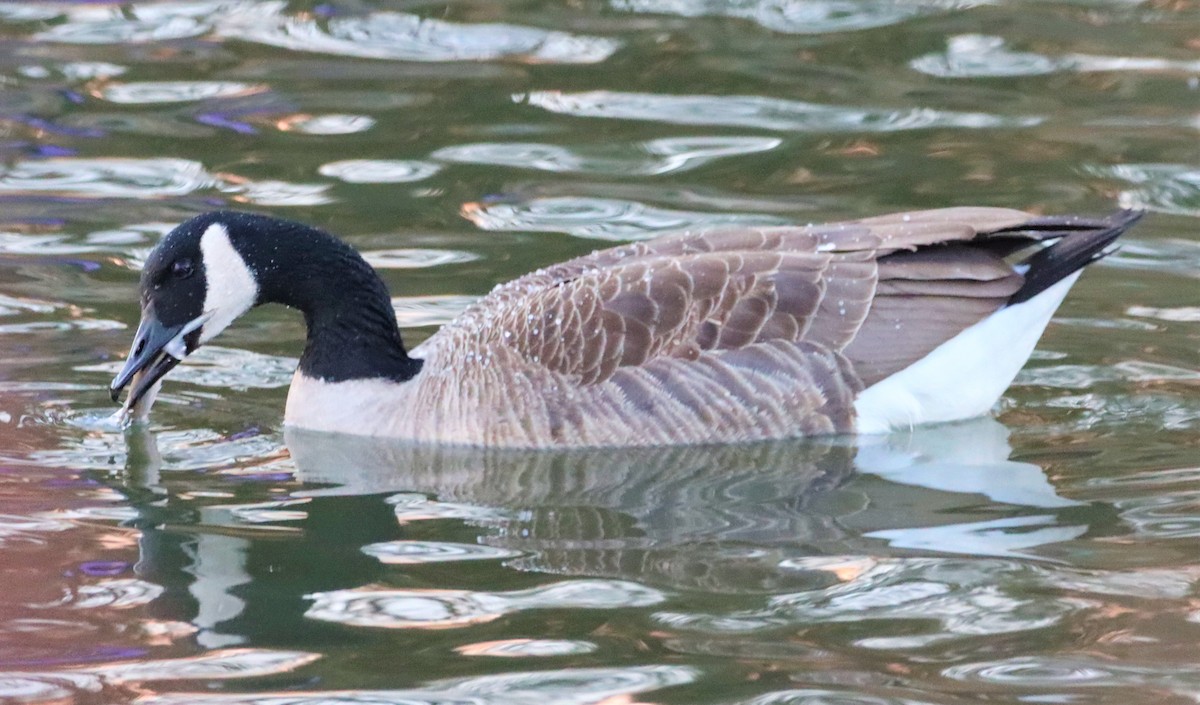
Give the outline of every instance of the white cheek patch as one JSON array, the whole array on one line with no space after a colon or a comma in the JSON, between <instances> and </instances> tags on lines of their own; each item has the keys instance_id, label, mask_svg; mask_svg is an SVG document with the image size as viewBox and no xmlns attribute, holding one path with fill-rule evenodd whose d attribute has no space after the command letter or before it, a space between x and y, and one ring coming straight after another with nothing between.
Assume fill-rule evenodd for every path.
<instances>
[{"instance_id":1,"label":"white cheek patch","mask_svg":"<svg viewBox=\"0 0 1200 705\"><path fill-rule=\"evenodd\" d=\"M258 287L254 274L231 243L227 229L221 223L212 223L201 236L201 246L206 282L204 312L205 320L199 342L204 343L212 339L253 306L258 297Z\"/></svg>"}]
</instances>

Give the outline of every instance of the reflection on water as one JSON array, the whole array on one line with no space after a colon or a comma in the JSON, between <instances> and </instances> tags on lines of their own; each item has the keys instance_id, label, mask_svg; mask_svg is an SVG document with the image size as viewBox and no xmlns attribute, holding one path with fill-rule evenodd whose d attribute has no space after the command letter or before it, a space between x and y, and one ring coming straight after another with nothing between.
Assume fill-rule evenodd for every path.
<instances>
[{"instance_id":1,"label":"reflection on water","mask_svg":"<svg viewBox=\"0 0 1200 705\"><path fill-rule=\"evenodd\" d=\"M421 689L381 691L377 690L356 690L325 692L286 692L249 695L189 693L142 698L137 702L152 705L181 705L193 703L219 705L310 705L370 703L404 705L432 705L462 702L483 705L519 705L551 702L566 705L612 702L633 702L632 697L638 694L693 682L700 674L687 666L634 666L621 668L561 669L538 672L534 671L436 681Z\"/></svg>"},{"instance_id":2,"label":"reflection on water","mask_svg":"<svg viewBox=\"0 0 1200 705\"><path fill-rule=\"evenodd\" d=\"M1002 556L1077 537L1087 528L1063 522L1052 512L1080 504L1057 495L1037 465L1009 461L1008 430L994 421L985 420L923 431L857 448L835 443L810 441L723 448L677 448L537 454L428 448L396 443L289 432L288 441L300 481L337 484L339 492L370 493L402 491L395 503L401 522L456 517L490 528L478 538L484 545L513 555L510 565L558 574L603 575L665 585L738 592L794 579L795 573L772 566L813 544L835 553L887 546ZM937 518L966 495L1043 511L1007 525ZM905 494L920 487L923 504L914 507L908 499L904 517L892 516L890 491ZM857 481L855 471L888 481L880 485ZM461 560L489 556L463 550ZM487 509L454 510L464 505Z\"/></svg>"},{"instance_id":3,"label":"reflection on water","mask_svg":"<svg viewBox=\"0 0 1200 705\"><path fill-rule=\"evenodd\" d=\"M96 92L97 97L116 103L134 104L182 102L247 95L264 90L266 86L229 82L148 82L112 83L104 86Z\"/></svg>"},{"instance_id":4,"label":"reflection on water","mask_svg":"<svg viewBox=\"0 0 1200 705\"><path fill-rule=\"evenodd\" d=\"M134 2L0 2L0 663L0 701L28 703L725 703L1185 703L1200 691L1194 646L1200 638L1198 314L1197 43L1195 3L1050 0L608 0L590 3L390 3L371 0L138 0ZM257 309L171 374L150 427L121 432L106 390L139 315L134 286L148 250L177 222L210 208L240 207L308 221L347 237L384 275L408 343L415 345L499 282L602 246L673 228L830 221L883 211L965 204L1100 214L1120 204L1154 211L1115 253L1081 279L992 421L859 441L548 455L470 452L282 433L279 422L303 330L294 311Z\"/></svg>"},{"instance_id":5,"label":"reflection on water","mask_svg":"<svg viewBox=\"0 0 1200 705\"><path fill-rule=\"evenodd\" d=\"M137 543L113 543L128 559L90 562L83 582L58 598L25 604L52 619L75 612L143 611L175 602L173 626L146 627L146 640L192 639L213 650L200 657L14 675L6 692L71 693L136 682L278 674L315 664L316 654L227 648L253 641L262 630L325 622L354 630L436 633L460 656L579 657L607 648L561 620L611 612L646 621L665 634L668 653L730 655L775 644L789 630L888 622L904 627L891 634L853 628L832 640L870 651L943 649L971 654L976 639L1037 632L1099 617L1112 602L1153 599L1185 605L1200 576L1200 562L1151 571L1087 570L1057 564L1055 549L1111 522L1111 515L1060 493L1038 465L1011 459L1008 429L991 419L880 438L862 446L827 440L720 447L557 452L551 453L443 448L295 431L286 437L295 464L254 486L199 484L163 446L168 434L132 433L124 471L109 481L134 514L35 513L8 523L10 540L48 541L97 522L112 522ZM630 693L693 681L705 671L642 666L599 671L560 669L542 686L539 673L431 682L417 691L329 691L295 696L333 702L433 702L450 692L510 703L552 686L555 699L569 693ZM489 563L539 576L525 586L497 591L462 573L453 590L421 579L421 570ZM539 638L480 640L480 628L519 621L526 612L543 624L562 624ZM1123 522L1161 536L1185 536L1151 527L1138 501L1113 503ZM240 695L157 695L149 702L250 702ZM948 678L967 679L993 668L968 662L947 671ZM340 570L330 573L305 569L336 554ZM452 541L419 539L437 525ZM725 602L685 599L699 594L726 595ZM286 584L270 576L279 572L293 576ZM1161 481L1187 485L1177 473ZM253 702L283 698L266 692Z\"/></svg>"},{"instance_id":6,"label":"reflection on water","mask_svg":"<svg viewBox=\"0 0 1200 705\"><path fill-rule=\"evenodd\" d=\"M419 181L434 175L441 169L438 165L426 162L395 160L346 160L321 165L319 172L323 175L337 178L348 183L397 183Z\"/></svg>"},{"instance_id":7,"label":"reflection on water","mask_svg":"<svg viewBox=\"0 0 1200 705\"><path fill-rule=\"evenodd\" d=\"M916 70L935 76L947 78L989 77L1038 75L1067 70L1083 72L1144 71L1172 71L1190 75L1200 71L1200 61L1174 61L1156 58L1115 57L1076 54L1054 58L1035 53L1013 51L1007 48L1003 37L970 34L950 37L945 54L930 54L911 61L911 66Z\"/></svg>"},{"instance_id":8,"label":"reflection on water","mask_svg":"<svg viewBox=\"0 0 1200 705\"><path fill-rule=\"evenodd\" d=\"M621 45L615 40L507 24L458 24L396 12L376 12L360 17L317 18L285 15L286 2L234 0L222 2L135 3L125 7L69 6L61 11L67 20L35 35L41 41L80 44L120 44L145 43L199 36L213 31L220 37L294 50L354 57L408 61L434 61L508 59L543 62L593 63L605 60ZM56 19L57 10L18 14L14 9L7 19L23 21Z\"/></svg>"},{"instance_id":9,"label":"reflection on water","mask_svg":"<svg viewBox=\"0 0 1200 705\"><path fill-rule=\"evenodd\" d=\"M439 629L461 627L488 622L514 612L533 609L612 609L640 607L657 604L665 600L665 595L654 589L623 581L575 580L527 590L499 593L445 590L387 590L353 589L311 594L313 604L305 613L306 617L360 627Z\"/></svg>"},{"instance_id":10,"label":"reflection on water","mask_svg":"<svg viewBox=\"0 0 1200 705\"><path fill-rule=\"evenodd\" d=\"M201 189L215 186L215 179L206 173L200 163L176 159L119 159L64 159L20 162L0 170L0 192L20 193L45 192L82 198L155 197L180 196Z\"/></svg>"},{"instance_id":11,"label":"reflection on water","mask_svg":"<svg viewBox=\"0 0 1200 705\"><path fill-rule=\"evenodd\" d=\"M552 172L585 173L616 175L629 174L649 176L696 169L718 158L767 151L780 146L781 140L774 138L736 137L706 137L702 138L673 138L654 140L633 146L589 145L576 150L556 145L529 143L484 143L459 145L438 150L431 156L448 161L535 169Z\"/></svg>"},{"instance_id":12,"label":"reflection on water","mask_svg":"<svg viewBox=\"0 0 1200 705\"><path fill-rule=\"evenodd\" d=\"M596 63L605 60L619 48L620 42L611 39L504 24L456 24L404 13L376 12L364 17L335 17L325 21L282 16L283 2L263 2L243 5L240 11L216 19L217 29L224 36L298 51L326 53L335 55L406 61L437 61L511 59L535 62L568 63Z\"/></svg>"},{"instance_id":13,"label":"reflection on water","mask_svg":"<svg viewBox=\"0 0 1200 705\"><path fill-rule=\"evenodd\" d=\"M787 223L783 219L771 216L751 214L694 212L652 207L635 201L599 198L563 197L559 198L541 198L519 203L467 203L462 208L462 215L484 231L538 231L561 232L581 238L624 241L653 236L663 231L722 225L779 225Z\"/></svg>"},{"instance_id":14,"label":"reflection on water","mask_svg":"<svg viewBox=\"0 0 1200 705\"><path fill-rule=\"evenodd\" d=\"M209 174L199 162L166 158L146 159L86 159L64 158L39 161L21 162L0 170L0 193L23 194L42 193L89 199L128 198L161 198L185 196L201 190L215 189L231 195L233 201L266 206L286 206L317 205L330 202L324 193L329 187L324 184L297 184L272 180L254 181L232 174Z\"/></svg>"},{"instance_id":15,"label":"reflection on water","mask_svg":"<svg viewBox=\"0 0 1200 705\"><path fill-rule=\"evenodd\" d=\"M1093 169L1092 172L1118 179L1135 187L1121 192L1120 197L1125 207L1140 208L1184 215L1200 216L1200 167L1192 165L1160 163L1156 164L1125 164L1105 169Z\"/></svg>"},{"instance_id":16,"label":"reflection on water","mask_svg":"<svg viewBox=\"0 0 1200 705\"><path fill-rule=\"evenodd\" d=\"M598 647L594 644L583 641L535 639L511 639L507 640L470 644L457 648L456 652L463 655L514 658L560 656L593 653Z\"/></svg>"},{"instance_id":17,"label":"reflection on water","mask_svg":"<svg viewBox=\"0 0 1200 705\"><path fill-rule=\"evenodd\" d=\"M527 94L515 94L512 100L556 113L579 116L651 121L690 125L715 125L758 128L781 131L820 132L887 132L934 128L987 128L1033 126L1042 120L1037 117L1008 118L981 113L962 113L923 108L897 110L869 109L818 104L756 96L662 95L601 91L578 93L540 91Z\"/></svg>"},{"instance_id":18,"label":"reflection on water","mask_svg":"<svg viewBox=\"0 0 1200 705\"><path fill-rule=\"evenodd\" d=\"M845 443L802 441L744 446L533 453L431 447L295 431L287 437L294 463L286 477L264 480L259 492L198 486L175 456L169 434L131 433L125 470L110 482L137 511L112 518L137 529L136 556L90 567L89 578L65 595L26 606L47 613L149 609L185 598L172 612L191 626L156 632L218 648L252 641L263 618L335 623L344 627L465 631L454 650L464 656L540 657L591 654L597 646L568 630L558 639L479 641L470 630L526 613L585 615L589 611L640 614L676 634L673 648L689 650L696 635L742 634L794 625L884 618L927 625L902 638L856 636L857 647L878 649L1045 628L1095 606L1088 598L1034 599L1022 596L1034 585L1110 595L1122 582L1049 567L1037 568L1003 560L932 559L907 556L915 538L940 530L940 538L917 548L982 555L1036 555L1037 546L1071 540L1081 532L1064 513L1080 503L1058 495L1038 466L1009 460L1008 431L989 419L886 439L860 449ZM225 667L243 677L298 669L317 655L234 650L183 661L90 667L86 676L107 684L163 679L224 678ZM577 579L541 578L534 586L505 590L387 586L384 572L482 561L501 561L509 568ZM11 524L10 536L42 537L78 531L80 521L104 521L104 515L84 512L53 520L37 514ZM680 590L747 596L761 605L722 615L698 604L685 612ZM977 530L975 520L1003 505L1033 508L1023 522ZM295 574L286 587L269 577L321 560L334 549L341 555L338 573ZM472 540L453 542L398 538L447 521L459 526L448 533ZM62 672L23 675L21 683L61 689ZM288 488L292 499L266 501L272 488ZM1152 579L1161 592L1177 572ZM638 668L614 670L611 677L626 679ZM1001 589L997 576L1023 578ZM1120 595L1142 590L1134 578ZM85 679L73 688L100 687Z\"/></svg>"},{"instance_id":19,"label":"reflection on water","mask_svg":"<svg viewBox=\"0 0 1200 705\"><path fill-rule=\"evenodd\" d=\"M124 559L87 562L82 582L62 594L24 603L57 630L74 629L70 613L156 612L169 606L173 622L145 622L140 638L151 644L190 639L212 650L197 659L158 660L13 675L5 692L72 693L165 679L245 677L316 667L317 654L227 649L275 630L325 622L345 629L446 634L439 639L461 657L557 658L600 653L612 637L568 626L592 613L623 614L666 634L667 653L732 655L774 648L789 630L852 627L825 640L868 651L977 654L974 640L1044 631L1096 619L1121 602L1155 600L1187 609L1200 564L1185 562L1158 570L1082 569L1058 564L1058 551L1089 532L1110 530L1115 512L1123 523L1158 539L1192 536L1170 526L1161 483L1187 488L1188 476L1175 473L1124 483L1120 497L1136 486L1150 502L1121 498L1098 512L1082 500L1062 495L1037 464L1012 459L1007 428L984 419L884 438L861 446L825 440L710 448L679 448L535 453L429 447L294 431L287 438L293 461L249 485L206 482L187 469L204 471L241 440L209 438L208 459L192 464L178 456L170 434L137 433L107 440L110 454L129 444L124 470L109 478L109 501L130 505L134 513L40 512L10 520L7 537L49 549L84 531L97 534ZM515 703L544 676L528 674L429 682L419 690L323 692L296 696L334 702L437 700L448 692ZM554 669L554 692L634 692L693 681L706 671L687 668L665 677L654 665L596 671ZM560 624L538 638L479 639L487 625L510 625L528 612L540 624ZM501 591L463 571L471 564L521 571L534 580ZM156 695L150 702L249 702L239 695ZM456 589L421 573L457 565ZM991 667L968 661L946 673L954 679ZM895 634L855 628L872 622L905 625ZM311 570L334 555L336 572ZM726 595L725 601L690 599L702 595ZM266 692L254 702L285 697ZM595 686L615 678L625 686Z\"/></svg>"},{"instance_id":20,"label":"reflection on water","mask_svg":"<svg viewBox=\"0 0 1200 705\"><path fill-rule=\"evenodd\" d=\"M206 345L187 357L186 361L172 373L173 378L192 385L238 390L285 387L289 385L298 359L267 355L215 345ZM103 364L77 367L78 371L103 373L113 375L120 371L124 361L111 361Z\"/></svg>"},{"instance_id":21,"label":"reflection on water","mask_svg":"<svg viewBox=\"0 0 1200 705\"><path fill-rule=\"evenodd\" d=\"M520 555L519 551L484 545L407 540L386 542L367 545L361 548L364 553L375 557L384 563L396 565L407 564L420 564L442 562L454 562L472 560L494 560L510 558Z\"/></svg>"},{"instance_id":22,"label":"reflection on water","mask_svg":"<svg viewBox=\"0 0 1200 705\"><path fill-rule=\"evenodd\" d=\"M806 34L819 34L867 29L894 24L922 15L951 12L956 9L970 7L978 3L967 0L922 0L916 1L868 0L858 2L840 0L612 0L613 8L632 12L677 14L688 17L711 15L733 17L751 20L773 31Z\"/></svg>"},{"instance_id":23,"label":"reflection on water","mask_svg":"<svg viewBox=\"0 0 1200 705\"><path fill-rule=\"evenodd\" d=\"M442 295L444 296L426 296L394 298L392 302L400 328L414 328L446 324L452 320L478 298L470 296Z\"/></svg>"},{"instance_id":24,"label":"reflection on water","mask_svg":"<svg viewBox=\"0 0 1200 705\"><path fill-rule=\"evenodd\" d=\"M77 696L89 693L99 693L114 686L141 686L146 682L204 679L217 680L258 677L288 672L316 660L317 654L247 650L214 651L199 657L110 663L82 669L47 673L27 672L0 673L0 696L7 702L68 702Z\"/></svg>"}]
</instances>

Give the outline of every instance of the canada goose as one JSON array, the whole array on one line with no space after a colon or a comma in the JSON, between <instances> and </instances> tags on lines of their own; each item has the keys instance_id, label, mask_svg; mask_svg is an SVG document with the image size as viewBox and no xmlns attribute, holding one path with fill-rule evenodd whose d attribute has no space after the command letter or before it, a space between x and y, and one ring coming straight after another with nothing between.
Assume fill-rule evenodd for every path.
<instances>
[{"instance_id":1,"label":"canada goose","mask_svg":"<svg viewBox=\"0 0 1200 705\"><path fill-rule=\"evenodd\" d=\"M1049 320L1083 267L1110 252L1110 244L1141 215L1125 210L1103 219L1045 217L999 208L953 208L895 214L827 225L723 228L683 232L604 250L530 273L496 288L409 354L403 346L385 283L351 247L317 228L265 216L223 211L196 216L169 232L150 254L140 280L142 318L127 362L110 386L114 399L132 382L124 416L144 419L163 375L253 306L274 301L303 311L308 338L286 402L285 424L314 430L456 444L528 447L633 446L730 442L831 433L879 433L923 423L958 420L986 414L1027 360ZM1007 262L1029 248L1037 250L1014 265Z\"/></svg>"}]
</instances>

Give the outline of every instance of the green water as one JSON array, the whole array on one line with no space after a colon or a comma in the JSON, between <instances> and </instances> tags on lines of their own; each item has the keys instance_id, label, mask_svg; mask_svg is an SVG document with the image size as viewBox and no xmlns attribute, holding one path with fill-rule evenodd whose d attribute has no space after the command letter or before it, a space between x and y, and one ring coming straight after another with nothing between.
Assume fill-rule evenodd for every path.
<instances>
[{"instance_id":1,"label":"green water","mask_svg":"<svg viewBox=\"0 0 1200 705\"><path fill-rule=\"evenodd\" d=\"M1200 699L1200 12L1194 1L622 0L557 2L151 2L0 2L0 703L538 703L767 705L777 703L1193 703ZM137 317L136 272L155 240L178 221L213 207L240 207L316 223L349 239L383 272L410 345L496 284L544 264L666 229L716 223L816 222L902 209L966 204L1097 214L1123 205L1151 211L1118 253L1087 271L993 419L893 436L860 446L828 440L736 448L533 455L436 450L284 433L279 419L304 330L292 311L256 310L170 375L149 430L116 431L106 385L127 351Z\"/></svg>"}]
</instances>

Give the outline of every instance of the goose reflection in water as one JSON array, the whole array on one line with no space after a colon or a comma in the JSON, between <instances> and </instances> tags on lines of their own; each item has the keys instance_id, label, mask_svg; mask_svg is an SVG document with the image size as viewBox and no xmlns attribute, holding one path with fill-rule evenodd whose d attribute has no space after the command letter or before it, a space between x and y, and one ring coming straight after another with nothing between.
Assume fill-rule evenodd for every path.
<instances>
[{"instance_id":1,"label":"goose reflection in water","mask_svg":"<svg viewBox=\"0 0 1200 705\"><path fill-rule=\"evenodd\" d=\"M844 566L872 557L954 554L1008 559L1036 555L1037 548L1078 537L1089 529L1072 500L1059 497L1038 466L1009 459L1008 429L993 419L978 420L878 438L864 444L827 439L733 446L539 452L421 446L356 437L289 431L286 437L300 487L279 502L236 505L226 499L198 509L188 528L176 517L172 538L154 528L154 502L175 492L169 475L160 475L153 435L131 436L130 477L156 489L139 508L145 513L142 564L155 582L186 586L200 643L211 648L246 642L247 612L257 613L256 629L272 628L257 600L279 600L279 584L260 574L268 564L289 573L290 620L299 616L363 626L446 628L480 622L525 609L646 606L662 601L666 591L691 590L747 595L822 588ZM508 568L591 580L556 582L530 590L486 593L461 590L414 591L377 589L370 586L417 563L501 559ZM453 542L414 540L416 522L432 519L460 520ZM270 542L257 529L276 529Z\"/></svg>"},{"instance_id":2,"label":"goose reflection in water","mask_svg":"<svg viewBox=\"0 0 1200 705\"><path fill-rule=\"evenodd\" d=\"M905 549L997 556L1021 556L1038 546L1078 537L1087 527L1064 522L1057 512L1079 504L1057 495L1039 466L1010 460L1009 430L992 418L873 438L803 440L728 446L582 450L551 453L421 446L292 430L286 435L300 481L332 485L327 489L302 492L312 497L327 494L405 493L395 500L399 521L431 510L429 503L413 504L411 493L436 498L435 504L465 505L488 511L464 515L484 528L477 539L486 545L523 554L508 565L558 574L622 577L663 586L737 592L778 589L778 561L794 556L868 554ZM1038 512L998 519L991 503L1036 508Z\"/></svg>"}]
</instances>

